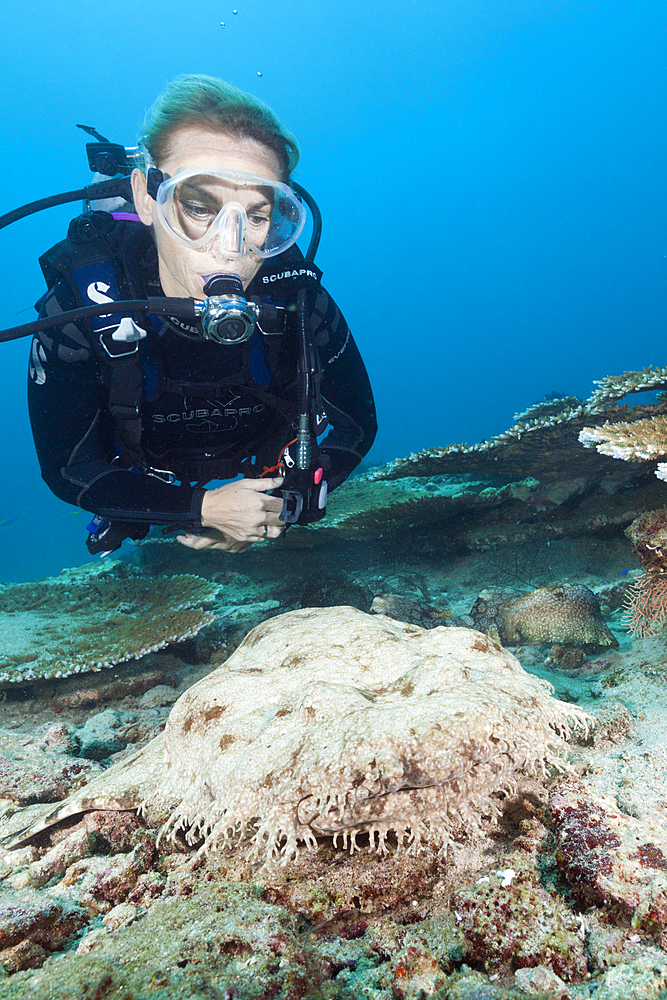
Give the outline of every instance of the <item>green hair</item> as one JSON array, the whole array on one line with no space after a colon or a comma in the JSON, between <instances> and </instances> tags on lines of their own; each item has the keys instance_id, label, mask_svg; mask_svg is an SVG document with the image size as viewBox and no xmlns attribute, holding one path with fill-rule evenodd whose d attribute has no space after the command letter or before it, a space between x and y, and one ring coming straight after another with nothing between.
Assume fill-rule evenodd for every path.
<instances>
[{"instance_id":1,"label":"green hair","mask_svg":"<svg viewBox=\"0 0 667 1000\"><path fill-rule=\"evenodd\" d=\"M146 117L142 142L154 162L159 165L168 155L171 137L178 129L190 126L198 126L209 131L221 133L236 139L251 139L272 150L281 164L284 180L288 181L299 159L299 148L295 136L285 128L267 105L251 95L219 79L205 75L195 74L181 76L170 82L155 102Z\"/></svg>"}]
</instances>

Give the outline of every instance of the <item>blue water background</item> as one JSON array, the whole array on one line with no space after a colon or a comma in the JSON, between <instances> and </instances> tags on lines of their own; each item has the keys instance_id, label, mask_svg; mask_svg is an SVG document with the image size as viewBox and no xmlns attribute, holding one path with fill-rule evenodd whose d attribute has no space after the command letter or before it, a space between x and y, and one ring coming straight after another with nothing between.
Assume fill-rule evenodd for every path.
<instances>
[{"instance_id":1,"label":"blue water background","mask_svg":"<svg viewBox=\"0 0 667 1000\"><path fill-rule=\"evenodd\" d=\"M486 438L510 426L514 414L554 390L587 397L598 377L667 362L665 344L667 239L665 193L667 4L659 0L237 0L236 7L226 0L92 3L86 0L5 4L0 19L4 66L0 86L2 173L0 213L49 193L76 188L89 181L80 121L127 145L135 142L144 112L167 81L180 73L202 72L220 76L266 100L299 137L303 157L295 177L313 193L323 210L324 230L318 262L358 341L373 381L381 426L371 457L377 463L429 446ZM0 519L18 519L0 526L0 582L38 578L89 560L84 544L86 516L54 498L42 482L33 452L25 403L27 339L1 346L3 380ZM50 210L1 232L2 328L35 318L30 306L44 289L36 257L65 234L72 207Z\"/></svg>"}]
</instances>

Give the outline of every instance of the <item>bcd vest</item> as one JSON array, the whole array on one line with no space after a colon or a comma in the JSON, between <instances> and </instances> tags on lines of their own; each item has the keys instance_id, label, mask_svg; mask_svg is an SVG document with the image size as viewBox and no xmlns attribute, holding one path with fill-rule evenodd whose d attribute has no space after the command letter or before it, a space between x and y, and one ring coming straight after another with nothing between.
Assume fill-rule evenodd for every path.
<instances>
[{"instance_id":1,"label":"bcd vest","mask_svg":"<svg viewBox=\"0 0 667 1000\"><path fill-rule=\"evenodd\" d=\"M112 313L89 320L90 345L99 363L109 392L109 409L117 439L120 459L124 465L169 478L203 483L213 479L229 479L240 473L256 476L275 463L282 448L287 443L297 412L297 359L299 355L295 303L298 290L306 287L311 308L320 283L321 271L294 246L282 254L265 262L249 289L249 298L277 303L274 329L257 328L271 380L268 386L257 385L251 374L250 341L244 344L239 370L219 381L193 383L166 377L160 358L159 341L165 325L186 337L201 337L201 330L185 326L181 320L152 322L145 314L132 316L140 331L136 340L121 341L112 339L126 313ZM245 445L243 455L221 459L193 451L167 470L155 469L142 444L141 408L143 373L147 349L159 376L159 392L222 400L231 387L240 387L277 412L277 433ZM118 220L105 212L95 211L79 216L70 223L67 237L40 257L40 264L48 287L65 280L78 306L134 299L163 294L157 280L156 250L150 229L138 221ZM314 410L320 413L318 372L313 380Z\"/></svg>"}]
</instances>

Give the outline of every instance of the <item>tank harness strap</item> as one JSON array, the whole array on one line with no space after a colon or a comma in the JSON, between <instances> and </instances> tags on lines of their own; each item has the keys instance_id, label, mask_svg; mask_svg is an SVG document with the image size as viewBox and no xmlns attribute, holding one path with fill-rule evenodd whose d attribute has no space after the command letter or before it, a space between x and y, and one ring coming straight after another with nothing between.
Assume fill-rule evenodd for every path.
<instances>
[{"instance_id":1,"label":"tank harness strap","mask_svg":"<svg viewBox=\"0 0 667 1000\"><path fill-rule=\"evenodd\" d=\"M142 467L144 463L141 447L142 422L140 408L140 402L142 394L142 371L135 354L128 357L110 359L111 369L111 377L109 385L109 408L119 441L122 446L120 458L126 463Z\"/></svg>"}]
</instances>

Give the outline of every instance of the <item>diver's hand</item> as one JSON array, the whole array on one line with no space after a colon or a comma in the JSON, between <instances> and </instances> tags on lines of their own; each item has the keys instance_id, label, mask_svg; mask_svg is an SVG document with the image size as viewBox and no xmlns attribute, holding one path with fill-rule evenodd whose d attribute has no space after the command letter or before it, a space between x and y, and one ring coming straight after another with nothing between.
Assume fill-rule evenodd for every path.
<instances>
[{"instance_id":1,"label":"diver's hand","mask_svg":"<svg viewBox=\"0 0 667 1000\"><path fill-rule=\"evenodd\" d=\"M252 542L237 541L223 532L212 529L207 529L200 534L185 532L176 536L177 540L184 546L199 550L206 549L213 549L231 552L241 552L252 546Z\"/></svg>"},{"instance_id":2,"label":"diver's hand","mask_svg":"<svg viewBox=\"0 0 667 1000\"><path fill-rule=\"evenodd\" d=\"M266 492L280 487L284 481L282 477L262 479L243 479L206 492L202 503L201 520L203 528L211 529L239 542L249 543L279 536L285 529L285 524L278 519L284 505L282 498L269 496Z\"/></svg>"}]
</instances>

